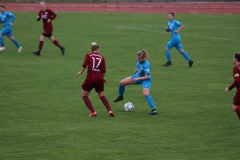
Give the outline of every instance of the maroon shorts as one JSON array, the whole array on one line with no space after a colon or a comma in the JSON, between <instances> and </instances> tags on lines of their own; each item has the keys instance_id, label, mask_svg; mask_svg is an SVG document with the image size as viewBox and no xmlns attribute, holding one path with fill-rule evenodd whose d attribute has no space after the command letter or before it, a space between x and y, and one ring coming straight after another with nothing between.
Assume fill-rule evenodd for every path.
<instances>
[{"instance_id":1,"label":"maroon shorts","mask_svg":"<svg viewBox=\"0 0 240 160\"><path fill-rule=\"evenodd\" d=\"M233 99L233 104L235 105L240 106L240 96L236 95L235 96Z\"/></svg>"},{"instance_id":2,"label":"maroon shorts","mask_svg":"<svg viewBox=\"0 0 240 160\"><path fill-rule=\"evenodd\" d=\"M100 80L92 80L86 79L82 85L82 89L89 92L94 88L96 89L94 90L98 93L104 91L104 83L102 79Z\"/></svg>"}]
</instances>

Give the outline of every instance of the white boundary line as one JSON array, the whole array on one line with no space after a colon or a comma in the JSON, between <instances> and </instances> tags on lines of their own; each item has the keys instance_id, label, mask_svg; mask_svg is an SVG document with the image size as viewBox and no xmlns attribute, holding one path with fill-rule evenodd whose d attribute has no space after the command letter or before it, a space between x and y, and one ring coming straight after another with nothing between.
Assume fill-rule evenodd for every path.
<instances>
[{"instance_id":1,"label":"white boundary line","mask_svg":"<svg viewBox=\"0 0 240 160\"><path fill-rule=\"evenodd\" d=\"M211 39L222 40L227 41L240 42L240 40L229 39L217 37L203 36L195 35L183 34L185 33L181 34L182 35L194 37L204 38ZM139 30L143 31L156 32L161 33L165 33L167 32L155 30L151 30L142 28L131 27L125 26L115 26L118 28L124 29Z\"/></svg>"}]
</instances>

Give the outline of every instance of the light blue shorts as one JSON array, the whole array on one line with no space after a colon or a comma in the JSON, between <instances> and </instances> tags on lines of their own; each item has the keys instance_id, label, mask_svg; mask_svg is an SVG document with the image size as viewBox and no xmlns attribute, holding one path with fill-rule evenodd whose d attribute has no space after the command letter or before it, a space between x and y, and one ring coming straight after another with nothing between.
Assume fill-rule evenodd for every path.
<instances>
[{"instance_id":1,"label":"light blue shorts","mask_svg":"<svg viewBox=\"0 0 240 160\"><path fill-rule=\"evenodd\" d=\"M146 79L148 80L138 80L133 83L137 85L139 84L142 84L142 88L146 88L150 89L151 87L151 79ZM135 75L134 75L130 77L132 78L131 79L139 77Z\"/></svg>"},{"instance_id":2,"label":"light blue shorts","mask_svg":"<svg viewBox=\"0 0 240 160\"><path fill-rule=\"evenodd\" d=\"M179 51L183 49L181 42L181 40L179 39L172 39L167 43L166 47L170 50L173 46L174 47Z\"/></svg>"},{"instance_id":3,"label":"light blue shorts","mask_svg":"<svg viewBox=\"0 0 240 160\"><path fill-rule=\"evenodd\" d=\"M12 27L10 26L6 27L4 27L0 32L1 35L4 36L9 36L7 37L13 36L12 29Z\"/></svg>"}]
</instances>

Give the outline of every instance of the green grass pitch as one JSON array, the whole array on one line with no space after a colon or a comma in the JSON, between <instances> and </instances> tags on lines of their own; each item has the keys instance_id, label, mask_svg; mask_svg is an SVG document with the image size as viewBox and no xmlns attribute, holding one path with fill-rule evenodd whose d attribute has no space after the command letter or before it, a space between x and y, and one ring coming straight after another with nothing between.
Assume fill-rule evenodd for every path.
<instances>
[{"instance_id":1,"label":"green grass pitch","mask_svg":"<svg viewBox=\"0 0 240 160\"><path fill-rule=\"evenodd\" d=\"M176 14L175 18L183 23L185 27L181 32L183 47L195 63L192 68L188 68L187 62L174 48L171 50L173 66L167 67L162 66L166 61L164 48L171 36L163 30L168 20L166 14L112 13L58 13L58 18L53 21L54 29L53 35L67 50L63 57L59 49L46 38L40 58L31 53L37 50L40 35L42 31L42 22L36 22L36 13L15 13L17 17L13 30L14 35L23 48L22 53L18 53L13 43L5 36L5 43L6 49L0 53L0 159L9 160L33 159L40 160L58 160L75 159L88 160L92 159L103 160L157 160L161 159L166 160L208 159L215 160L237 159L240 146L238 128L240 124L236 115L231 109L232 98L235 93L235 89L225 95L224 89L232 83L232 55L239 50L240 37L238 15ZM87 118L89 112L81 97L81 85L85 78L86 72L82 75L76 76L81 67L85 53L90 52L90 42L97 42L100 46L100 53L105 56L107 68L106 78L109 82L105 86L105 94L109 101L116 116L112 118L107 114L106 110L94 90L90 93L90 98L99 116L92 118ZM146 49L149 53L149 59L151 63L153 80L150 94L154 99L159 114L155 116L149 116L150 109L142 94L141 86L126 86L125 101L117 103L112 102L118 95L118 84L120 80L133 74L135 65L135 54L142 49ZM123 105L129 101L135 105L135 112L124 112Z\"/></svg>"}]
</instances>

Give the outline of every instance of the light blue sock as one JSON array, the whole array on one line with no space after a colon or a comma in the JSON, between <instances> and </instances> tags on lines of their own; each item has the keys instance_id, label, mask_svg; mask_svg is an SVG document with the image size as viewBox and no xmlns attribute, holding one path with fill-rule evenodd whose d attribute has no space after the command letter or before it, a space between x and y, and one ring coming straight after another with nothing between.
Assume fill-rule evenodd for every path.
<instances>
[{"instance_id":1,"label":"light blue sock","mask_svg":"<svg viewBox=\"0 0 240 160\"><path fill-rule=\"evenodd\" d=\"M122 86L120 83L119 86L119 96L123 96L125 90L125 86Z\"/></svg>"},{"instance_id":2,"label":"light blue sock","mask_svg":"<svg viewBox=\"0 0 240 160\"><path fill-rule=\"evenodd\" d=\"M165 50L165 52L168 62L172 61L171 60L171 54L169 50Z\"/></svg>"},{"instance_id":3,"label":"light blue sock","mask_svg":"<svg viewBox=\"0 0 240 160\"><path fill-rule=\"evenodd\" d=\"M17 40L18 39L13 39L12 41L18 49L19 47L20 49L20 46Z\"/></svg>"},{"instance_id":4,"label":"light blue sock","mask_svg":"<svg viewBox=\"0 0 240 160\"><path fill-rule=\"evenodd\" d=\"M182 55L189 63L190 59L190 58L188 54L184 51L182 54Z\"/></svg>"},{"instance_id":5,"label":"light blue sock","mask_svg":"<svg viewBox=\"0 0 240 160\"><path fill-rule=\"evenodd\" d=\"M155 109L155 105L153 99L150 95L146 95L148 96L145 96L145 98L149 105L152 110Z\"/></svg>"},{"instance_id":6,"label":"light blue sock","mask_svg":"<svg viewBox=\"0 0 240 160\"><path fill-rule=\"evenodd\" d=\"M0 43L1 47L5 47L4 43L4 39L1 35L0 38Z\"/></svg>"}]
</instances>

